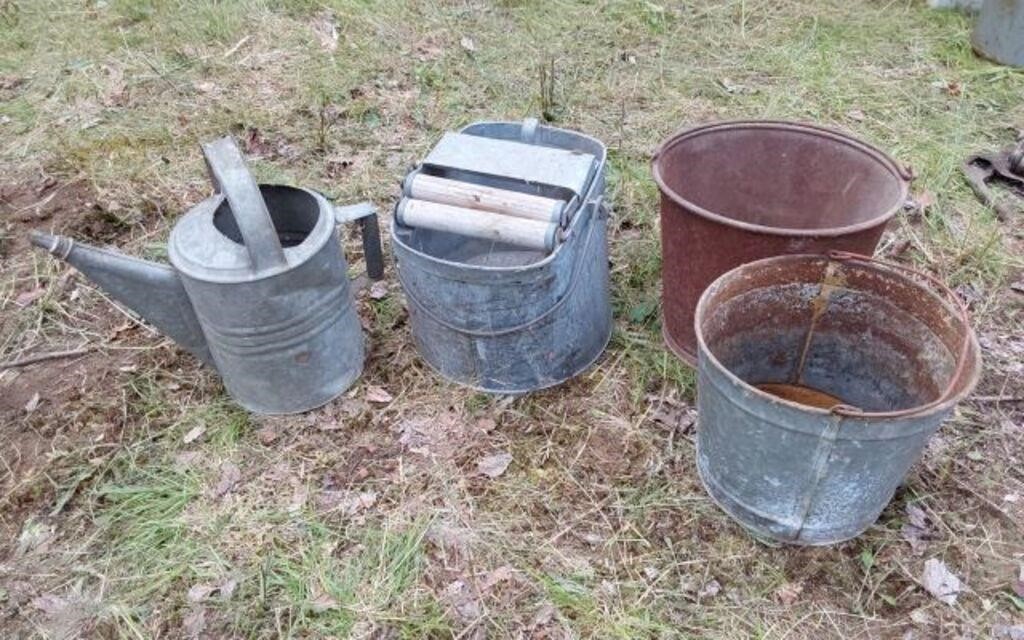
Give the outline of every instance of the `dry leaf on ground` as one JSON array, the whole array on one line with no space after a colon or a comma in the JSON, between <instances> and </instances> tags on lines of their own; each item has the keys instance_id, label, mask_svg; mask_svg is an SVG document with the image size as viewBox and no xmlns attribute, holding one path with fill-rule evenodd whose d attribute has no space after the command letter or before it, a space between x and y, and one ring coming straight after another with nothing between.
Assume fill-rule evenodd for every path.
<instances>
[{"instance_id":1,"label":"dry leaf on ground","mask_svg":"<svg viewBox=\"0 0 1024 640\"><path fill-rule=\"evenodd\" d=\"M939 601L949 605L955 604L962 589L962 584L958 577L949 570L945 563L940 560L933 558L925 562L921 581L926 590Z\"/></svg>"},{"instance_id":2,"label":"dry leaf on ground","mask_svg":"<svg viewBox=\"0 0 1024 640\"><path fill-rule=\"evenodd\" d=\"M499 477L506 471L513 459L512 453L503 452L487 456L478 461L477 466L477 471L481 474L493 479Z\"/></svg>"},{"instance_id":3,"label":"dry leaf on ground","mask_svg":"<svg viewBox=\"0 0 1024 640\"><path fill-rule=\"evenodd\" d=\"M803 591L804 587L803 583L798 582L794 583L787 582L780 586L774 593L776 599L781 605L790 606L796 602Z\"/></svg>"},{"instance_id":4,"label":"dry leaf on ground","mask_svg":"<svg viewBox=\"0 0 1024 640\"><path fill-rule=\"evenodd\" d=\"M220 497L230 492L241 479L242 475L238 466L232 463L228 462L222 465L221 470L221 475L215 490L215 496Z\"/></svg>"},{"instance_id":5,"label":"dry leaf on ground","mask_svg":"<svg viewBox=\"0 0 1024 640\"><path fill-rule=\"evenodd\" d=\"M25 405L24 409L27 414L34 412L38 407L40 403L40 394L36 391Z\"/></svg>"},{"instance_id":6,"label":"dry leaf on ground","mask_svg":"<svg viewBox=\"0 0 1024 640\"><path fill-rule=\"evenodd\" d=\"M371 299L378 300L385 298L388 294L388 285L383 281L375 281L370 286L368 295Z\"/></svg>"},{"instance_id":7,"label":"dry leaf on ground","mask_svg":"<svg viewBox=\"0 0 1024 640\"><path fill-rule=\"evenodd\" d=\"M370 402L381 404L387 404L393 401L393 396L385 389L379 386L373 385L368 385L366 392L366 400Z\"/></svg>"},{"instance_id":8,"label":"dry leaf on ground","mask_svg":"<svg viewBox=\"0 0 1024 640\"><path fill-rule=\"evenodd\" d=\"M325 11L318 14L314 19L311 25L313 31L321 48L327 51L334 51L337 49L339 36L336 20L332 12Z\"/></svg>"},{"instance_id":9,"label":"dry leaf on ground","mask_svg":"<svg viewBox=\"0 0 1024 640\"><path fill-rule=\"evenodd\" d=\"M184 444L189 444L195 441L202 436L205 432L206 428L203 426L197 426L190 430L184 435L182 440Z\"/></svg>"},{"instance_id":10,"label":"dry leaf on ground","mask_svg":"<svg viewBox=\"0 0 1024 640\"><path fill-rule=\"evenodd\" d=\"M698 593L698 597L703 598L711 598L719 594L722 588L720 584L717 580L712 579L704 585Z\"/></svg>"}]
</instances>

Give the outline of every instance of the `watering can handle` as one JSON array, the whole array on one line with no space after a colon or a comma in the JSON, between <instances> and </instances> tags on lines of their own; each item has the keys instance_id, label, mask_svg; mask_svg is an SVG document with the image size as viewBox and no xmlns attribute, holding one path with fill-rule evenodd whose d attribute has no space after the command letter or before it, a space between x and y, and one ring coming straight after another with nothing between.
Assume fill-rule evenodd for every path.
<instances>
[{"instance_id":1,"label":"watering can handle","mask_svg":"<svg viewBox=\"0 0 1024 640\"><path fill-rule=\"evenodd\" d=\"M225 136L212 142L203 144L202 149L210 177L216 190L225 197L235 220L255 271L260 272L282 267L287 264L285 255L271 217L261 194L259 187L247 167L241 152L231 137Z\"/></svg>"},{"instance_id":2,"label":"watering can handle","mask_svg":"<svg viewBox=\"0 0 1024 640\"><path fill-rule=\"evenodd\" d=\"M384 272L384 266L378 219L376 209L369 201L352 205L334 207L336 225L353 221L358 221L361 233L364 255L366 263L367 276L372 280L379 280L383 278Z\"/></svg>"}]
</instances>

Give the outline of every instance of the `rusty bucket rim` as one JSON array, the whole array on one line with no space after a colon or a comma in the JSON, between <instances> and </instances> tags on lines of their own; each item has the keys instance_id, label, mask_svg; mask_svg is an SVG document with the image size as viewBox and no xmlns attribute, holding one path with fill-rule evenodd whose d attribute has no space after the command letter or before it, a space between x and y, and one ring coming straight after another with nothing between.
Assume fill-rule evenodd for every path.
<instances>
[{"instance_id":1,"label":"rusty bucket rim","mask_svg":"<svg viewBox=\"0 0 1024 640\"><path fill-rule=\"evenodd\" d=\"M903 206L909 196L911 182L914 178L913 171L907 166L902 165L882 150L849 134L836 129L808 122L780 120L739 119L710 122L680 129L664 140L652 157L652 174L661 194L667 197L677 205L701 217L720 224L749 232L786 237L837 237L852 234L886 224ZM690 138L724 129L746 129L769 129L810 134L829 139L854 148L872 157L898 180L900 187L900 195L894 204L880 214L870 219L850 225L815 229L805 229L767 226L741 221L710 211L685 198L667 184L662 176L661 161L665 152L681 142Z\"/></svg>"},{"instance_id":2,"label":"rusty bucket rim","mask_svg":"<svg viewBox=\"0 0 1024 640\"><path fill-rule=\"evenodd\" d=\"M730 382L747 392L766 401L820 416L837 416L843 419L871 420L888 419L895 417L917 418L940 414L947 411L974 392L982 372L980 345L966 315L961 317L966 334L964 356L969 361L959 364L946 391L936 400L895 412L840 412L799 403L766 392L742 379L721 363L705 342L701 321L707 312L710 295L724 279L735 277L743 271L760 269L774 264L810 261L833 261L840 259L827 254L787 254L765 258L742 264L724 273L711 283L700 296L694 315L694 325L697 341L698 361L705 361L725 375ZM905 275L883 261L873 260L862 265L890 275L896 275L934 294L933 290L926 288L919 282ZM957 381L964 375L966 369L970 369L970 378L958 392L955 388Z\"/></svg>"}]
</instances>

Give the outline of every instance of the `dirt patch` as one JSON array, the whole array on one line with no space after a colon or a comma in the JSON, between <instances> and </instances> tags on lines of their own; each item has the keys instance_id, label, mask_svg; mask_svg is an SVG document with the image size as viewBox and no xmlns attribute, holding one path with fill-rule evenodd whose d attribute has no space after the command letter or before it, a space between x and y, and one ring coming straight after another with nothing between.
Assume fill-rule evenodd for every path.
<instances>
[{"instance_id":1,"label":"dirt patch","mask_svg":"<svg viewBox=\"0 0 1024 640\"><path fill-rule=\"evenodd\" d=\"M116 211L110 211L98 203L98 194L90 182L81 178L62 179L40 170L11 175L0 184L0 259L7 259L28 248L28 237L31 230L36 229L66 233L76 237L106 242L113 240L125 227L124 221L119 218Z\"/></svg>"}]
</instances>

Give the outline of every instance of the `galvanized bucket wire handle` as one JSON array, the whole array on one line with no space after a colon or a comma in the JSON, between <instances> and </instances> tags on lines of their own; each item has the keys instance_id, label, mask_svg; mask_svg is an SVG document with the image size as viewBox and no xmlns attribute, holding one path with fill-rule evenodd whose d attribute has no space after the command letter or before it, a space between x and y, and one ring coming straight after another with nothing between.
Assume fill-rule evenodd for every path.
<instances>
[{"instance_id":1,"label":"galvanized bucket wire handle","mask_svg":"<svg viewBox=\"0 0 1024 640\"><path fill-rule=\"evenodd\" d=\"M889 418L898 417L925 412L948 401L953 394L967 364L971 333L970 318L967 308L956 294L940 280L925 272L897 263L847 251L834 250L827 252L827 257L831 260L842 262L858 261L869 264L879 265L915 276L928 282L954 305L959 312L959 317L964 329L964 335L957 358L956 367L944 391L934 400L924 405L900 410L884 412L864 412L855 407L843 404L836 405L829 410L834 414L854 417Z\"/></svg>"},{"instance_id":2,"label":"galvanized bucket wire handle","mask_svg":"<svg viewBox=\"0 0 1024 640\"><path fill-rule=\"evenodd\" d=\"M576 286L585 256L594 235L596 216L609 214L603 195L593 201L591 220L590 219L587 235L581 248L578 253L579 257L574 264L566 290L560 298L541 314L532 319L515 326L498 330L474 330L462 328L452 324L434 313L412 292L412 288L407 286L403 278L400 263L396 263L396 269L402 287L407 299L411 302L429 318L438 324L454 332L469 336L485 338L498 337L515 333L528 329L554 314L570 297Z\"/></svg>"}]
</instances>

